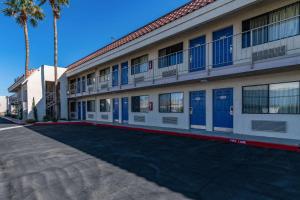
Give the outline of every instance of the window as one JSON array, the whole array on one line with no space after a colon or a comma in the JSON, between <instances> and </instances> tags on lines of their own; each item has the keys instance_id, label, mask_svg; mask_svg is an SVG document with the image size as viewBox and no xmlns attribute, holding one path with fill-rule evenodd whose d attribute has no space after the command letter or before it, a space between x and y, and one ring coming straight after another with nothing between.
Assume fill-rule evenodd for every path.
<instances>
[{"instance_id":1,"label":"window","mask_svg":"<svg viewBox=\"0 0 300 200\"><path fill-rule=\"evenodd\" d=\"M77 78L77 93L80 93L81 91L81 79L79 78Z\"/></svg>"},{"instance_id":2,"label":"window","mask_svg":"<svg viewBox=\"0 0 300 200\"><path fill-rule=\"evenodd\" d=\"M132 108L132 112L141 112L145 113L148 112L149 102L149 96L134 96L130 99L132 100L131 102Z\"/></svg>"},{"instance_id":3,"label":"window","mask_svg":"<svg viewBox=\"0 0 300 200\"><path fill-rule=\"evenodd\" d=\"M82 92L86 92L86 77L84 77L86 76L82 77Z\"/></svg>"},{"instance_id":4,"label":"window","mask_svg":"<svg viewBox=\"0 0 300 200\"><path fill-rule=\"evenodd\" d=\"M70 102L70 112L76 112L76 102Z\"/></svg>"},{"instance_id":5,"label":"window","mask_svg":"<svg viewBox=\"0 0 300 200\"><path fill-rule=\"evenodd\" d=\"M174 65L183 63L183 43L180 43L175 45L159 50L159 62L158 60L159 68L161 68L166 67Z\"/></svg>"},{"instance_id":6,"label":"window","mask_svg":"<svg viewBox=\"0 0 300 200\"><path fill-rule=\"evenodd\" d=\"M90 73L92 74L88 74L87 77L87 85L89 86L94 84L95 82L95 73Z\"/></svg>"},{"instance_id":7,"label":"window","mask_svg":"<svg viewBox=\"0 0 300 200\"><path fill-rule=\"evenodd\" d=\"M110 72L110 68L107 68L100 71L100 82L104 82L109 81L110 77L109 79L110 75L109 77Z\"/></svg>"},{"instance_id":8,"label":"window","mask_svg":"<svg viewBox=\"0 0 300 200\"><path fill-rule=\"evenodd\" d=\"M87 101L87 112L95 112L95 100L89 100L91 101Z\"/></svg>"},{"instance_id":9,"label":"window","mask_svg":"<svg viewBox=\"0 0 300 200\"><path fill-rule=\"evenodd\" d=\"M270 84L270 97L269 101L270 109L269 107L270 113L287 114L295 114L299 113L299 91L300 93L299 86L299 82L294 82L290 83Z\"/></svg>"},{"instance_id":10,"label":"window","mask_svg":"<svg viewBox=\"0 0 300 200\"><path fill-rule=\"evenodd\" d=\"M253 46L280 39L296 35L300 33L299 24L300 20L299 16L300 12L300 2L293 4L276 10L254 18L242 22L242 28L243 33L242 40L242 48L251 47L251 36L252 38L252 44Z\"/></svg>"},{"instance_id":11,"label":"window","mask_svg":"<svg viewBox=\"0 0 300 200\"><path fill-rule=\"evenodd\" d=\"M166 93L168 94L163 94L159 95L159 112L164 113L183 113L184 111L184 105L183 107L184 101L184 94L182 93Z\"/></svg>"},{"instance_id":12,"label":"window","mask_svg":"<svg viewBox=\"0 0 300 200\"><path fill-rule=\"evenodd\" d=\"M259 85L261 86L256 86L244 87L243 90L243 113L259 114L268 113L268 96L269 94L268 89L268 85Z\"/></svg>"},{"instance_id":13,"label":"window","mask_svg":"<svg viewBox=\"0 0 300 200\"><path fill-rule=\"evenodd\" d=\"M255 86L243 87L243 113L252 114L264 114L268 113L273 114L300 114L300 82L291 82L289 83L284 83L274 84Z\"/></svg>"},{"instance_id":14,"label":"window","mask_svg":"<svg viewBox=\"0 0 300 200\"><path fill-rule=\"evenodd\" d=\"M110 112L110 99L101 99L100 102L100 112Z\"/></svg>"},{"instance_id":15,"label":"window","mask_svg":"<svg viewBox=\"0 0 300 200\"><path fill-rule=\"evenodd\" d=\"M144 56L139 57L131 60L131 73L132 75L141 73L149 71L148 70L148 55L144 55Z\"/></svg>"}]
</instances>

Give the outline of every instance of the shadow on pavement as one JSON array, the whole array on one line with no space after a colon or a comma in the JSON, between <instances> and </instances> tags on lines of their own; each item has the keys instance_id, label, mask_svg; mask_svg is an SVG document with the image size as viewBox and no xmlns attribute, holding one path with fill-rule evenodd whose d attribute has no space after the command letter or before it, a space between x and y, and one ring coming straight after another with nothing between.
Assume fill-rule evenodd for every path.
<instances>
[{"instance_id":1,"label":"shadow on pavement","mask_svg":"<svg viewBox=\"0 0 300 200\"><path fill-rule=\"evenodd\" d=\"M168 189L182 194L187 197L193 199L300 199L300 155L296 153L274 150L255 148L233 144L225 144L220 142L204 141L161 135L116 129L84 126L34 126L29 128L38 133L63 143L137 175Z\"/></svg>"}]
</instances>

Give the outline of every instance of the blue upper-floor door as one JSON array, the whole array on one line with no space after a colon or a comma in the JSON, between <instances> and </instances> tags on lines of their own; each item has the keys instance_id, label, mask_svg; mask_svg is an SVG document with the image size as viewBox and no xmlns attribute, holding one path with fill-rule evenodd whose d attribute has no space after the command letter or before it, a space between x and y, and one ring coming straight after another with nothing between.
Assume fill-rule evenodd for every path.
<instances>
[{"instance_id":1,"label":"blue upper-floor door","mask_svg":"<svg viewBox=\"0 0 300 200\"><path fill-rule=\"evenodd\" d=\"M125 62L121 64L121 84L124 85L128 84L128 62Z\"/></svg>"},{"instance_id":2,"label":"blue upper-floor door","mask_svg":"<svg viewBox=\"0 0 300 200\"><path fill-rule=\"evenodd\" d=\"M233 63L233 26L232 26L213 32L213 66L214 68L226 66L234 64Z\"/></svg>"},{"instance_id":3,"label":"blue upper-floor door","mask_svg":"<svg viewBox=\"0 0 300 200\"><path fill-rule=\"evenodd\" d=\"M206 61L206 47L205 42L206 44L206 37L204 36L203 36L190 40L189 47L190 48L189 53L189 70L190 72L203 70L205 69Z\"/></svg>"},{"instance_id":4,"label":"blue upper-floor door","mask_svg":"<svg viewBox=\"0 0 300 200\"><path fill-rule=\"evenodd\" d=\"M119 72L119 66L118 65L114 65L112 68L112 86L115 87L113 86L118 86L119 79L119 75L118 70Z\"/></svg>"}]
</instances>

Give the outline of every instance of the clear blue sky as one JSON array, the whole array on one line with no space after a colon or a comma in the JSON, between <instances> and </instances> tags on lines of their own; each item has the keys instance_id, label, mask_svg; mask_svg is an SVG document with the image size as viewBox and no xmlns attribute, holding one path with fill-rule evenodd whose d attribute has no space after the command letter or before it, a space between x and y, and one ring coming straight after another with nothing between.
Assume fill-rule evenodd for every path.
<instances>
[{"instance_id":1,"label":"clear blue sky","mask_svg":"<svg viewBox=\"0 0 300 200\"><path fill-rule=\"evenodd\" d=\"M68 8L64 8L62 12L62 17L58 24L59 34L59 65L65 67L73 62L111 42L112 38L118 38L138 28L168 12L188 2L190 0L95 0L70 0L71 4ZM25 57L24 46L24 37L22 28L15 23L14 19L4 16L1 12L0 20L0 95L8 95L7 89L16 77L24 73L24 61ZM49 65L53 65L53 44L52 15L48 7L44 6L46 17L44 21L40 22L38 28L29 28L30 49L31 47L30 64L30 68L36 68L43 64ZM4 5L1 5L1 11Z\"/></svg>"}]
</instances>

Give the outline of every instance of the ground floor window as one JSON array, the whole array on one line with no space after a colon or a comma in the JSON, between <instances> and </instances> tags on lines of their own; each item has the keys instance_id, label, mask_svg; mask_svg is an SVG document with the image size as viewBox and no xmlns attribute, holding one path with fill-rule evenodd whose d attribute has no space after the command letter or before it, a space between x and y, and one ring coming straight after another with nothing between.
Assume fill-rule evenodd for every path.
<instances>
[{"instance_id":1,"label":"ground floor window","mask_svg":"<svg viewBox=\"0 0 300 200\"><path fill-rule=\"evenodd\" d=\"M130 99L132 100L131 102L132 108L132 112L141 112L145 113L149 111L149 96L134 96Z\"/></svg>"},{"instance_id":2,"label":"ground floor window","mask_svg":"<svg viewBox=\"0 0 300 200\"><path fill-rule=\"evenodd\" d=\"M87 112L95 112L95 100L90 100L88 101L87 102Z\"/></svg>"},{"instance_id":3,"label":"ground floor window","mask_svg":"<svg viewBox=\"0 0 300 200\"><path fill-rule=\"evenodd\" d=\"M243 87L243 113L252 114L268 114L266 113L275 114L300 114L300 82L290 82L288 83L283 83L263 85L255 86L251 86Z\"/></svg>"},{"instance_id":4,"label":"ground floor window","mask_svg":"<svg viewBox=\"0 0 300 200\"><path fill-rule=\"evenodd\" d=\"M184 111L184 97L183 93L165 93L167 94L163 94L159 95L159 112L164 113L183 113Z\"/></svg>"},{"instance_id":5,"label":"ground floor window","mask_svg":"<svg viewBox=\"0 0 300 200\"><path fill-rule=\"evenodd\" d=\"M110 99L101 99L100 102L100 112L110 112Z\"/></svg>"},{"instance_id":6,"label":"ground floor window","mask_svg":"<svg viewBox=\"0 0 300 200\"><path fill-rule=\"evenodd\" d=\"M76 102L71 102L70 105L70 112L76 112Z\"/></svg>"}]
</instances>

